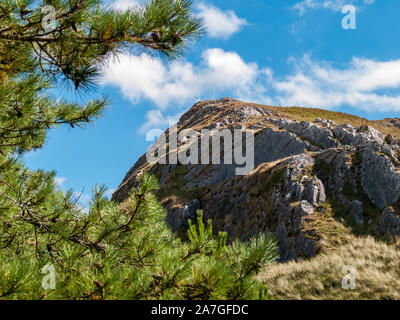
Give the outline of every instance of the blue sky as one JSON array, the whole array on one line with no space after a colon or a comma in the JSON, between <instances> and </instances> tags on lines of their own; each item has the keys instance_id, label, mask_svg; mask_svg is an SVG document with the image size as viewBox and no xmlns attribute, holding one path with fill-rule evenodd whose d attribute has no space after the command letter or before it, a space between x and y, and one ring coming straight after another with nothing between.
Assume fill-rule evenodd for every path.
<instances>
[{"instance_id":1,"label":"blue sky","mask_svg":"<svg viewBox=\"0 0 400 320\"><path fill-rule=\"evenodd\" d=\"M208 34L188 49L184 58L169 63L144 54L135 57L125 53L118 61L111 61L104 71L98 90L92 96L105 95L112 99L112 103L101 119L83 130L63 127L52 130L43 149L24 155L24 161L32 169L56 170L59 184L64 189L71 188L79 193L83 191L84 201L95 183L105 184L112 190L116 189L126 173L151 143L145 141L146 130L157 128L163 129L198 100L213 99L229 96L243 100L274 105L316 107L347 112L371 119L399 116L400 106L400 2L395 0L220 0L216 1L194 1L196 13L204 18L208 29ZM356 30L342 29L343 5L354 5L356 9ZM109 3L120 10L136 4L134 0L121 0ZM83 102L91 96L82 97L70 91L61 92L66 98Z\"/></svg>"}]
</instances>

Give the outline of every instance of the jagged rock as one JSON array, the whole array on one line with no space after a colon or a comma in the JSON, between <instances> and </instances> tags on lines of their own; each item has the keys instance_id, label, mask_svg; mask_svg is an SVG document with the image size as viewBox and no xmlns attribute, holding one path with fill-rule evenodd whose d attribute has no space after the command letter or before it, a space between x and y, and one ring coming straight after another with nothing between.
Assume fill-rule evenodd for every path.
<instances>
[{"instance_id":1,"label":"jagged rock","mask_svg":"<svg viewBox=\"0 0 400 320\"><path fill-rule=\"evenodd\" d=\"M363 214L363 204L361 201L357 200L354 200L350 202L350 204L349 208L351 213L355 219L357 223L361 224L364 223Z\"/></svg>"},{"instance_id":2,"label":"jagged rock","mask_svg":"<svg viewBox=\"0 0 400 320\"><path fill-rule=\"evenodd\" d=\"M362 125L364 126L360 126L357 131L358 131L365 140L371 142L378 142L379 144L383 144L384 142L384 135L380 132L374 128L368 125Z\"/></svg>"},{"instance_id":3,"label":"jagged rock","mask_svg":"<svg viewBox=\"0 0 400 320\"><path fill-rule=\"evenodd\" d=\"M318 150L308 142L300 139L294 134L287 131L276 131L271 128L267 128L260 134L255 137L255 150L258 150L255 154L255 167L262 163L269 162L288 157L295 155L303 154L307 150L314 151Z\"/></svg>"},{"instance_id":4,"label":"jagged rock","mask_svg":"<svg viewBox=\"0 0 400 320\"><path fill-rule=\"evenodd\" d=\"M308 201L304 200L303 199L297 207L296 205L296 214L300 215L298 216L303 216L312 214L314 212L314 208Z\"/></svg>"},{"instance_id":5,"label":"jagged rock","mask_svg":"<svg viewBox=\"0 0 400 320\"><path fill-rule=\"evenodd\" d=\"M303 233L301 233L298 238L297 241L297 250L295 251L301 252L302 255L305 256L311 257L315 255L317 250L316 251L315 240L311 239L306 239Z\"/></svg>"},{"instance_id":6,"label":"jagged rock","mask_svg":"<svg viewBox=\"0 0 400 320\"><path fill-rule=\"evenodd\" d=\"M391 149L387 146L384 145L380 147L382 153L388 156L393 163L397 164L398 161L396 157L395 151Z\"/></svg>"},{"instance_id":7,"label":"jagged rock","mask_svg":"<svg viewBox=\"0 0 400 320\"><path fill-rule=\"evenodd\" d=\"M315 207L316 207L321 203L325 202L326 200L325 188L322 182L322 181L315 177L310 181L312 182L307 183L306 187L305 188L305 197L308 201L310 203Z\"/></svg>"},{"instance_id":8,"label":"jagged rock","mask_svg":"<svg viewBox=\"0 0 400 320\"><path fill-rule=\"evenodd\" d=\"M318 123L322 124L323 127L326 127L331 128L336 125L334 121L325 119L317 118L314 121L314 123Z\"/></svg>"},{"instance_id":9,"label":"jagged rock","mask_svg":"<svg viewBox=\"0 0 400 320\"><path fill-rule=\"evenodd\" d=\"M342 144L346 145L350 145L355 144L356 134L356 130L352 127L346 126L348 125L340 125L333 129L333 132L335 136L339 139Z\"/></svg>"},{"instance_id":10,"label":"jagged rock","mask_svg":"<svg viewBox=\"0 0 400 320\"><path fill-rule=\"evenodd\" d=\"M393 163L388 159L386 157L376 153L376 151L369 146L366 146L362 153L362 159L361 178L362 186L365 192L376 206L381 209L394 203L400 199L400 176Z\"/></svg>"},{"instance_id":11,"label":"jagged rock","mask_svg":"<svg viewBox=\"0 0 400 320\"><path fill-rule=\"evenodd\" d=\"M174 230L178 231L188 226L188 220L196 221L197 217L197 210L201 209L201 203L198 199L194 199L194 200L190 202L186 202L183 206L178 205L177 207L174 203L170 202L165 206L168 210L167 220L169 224Z\"/></svg>"},{"instance_id":12,"label":"jagged rock","mask_svg":"<svg viewBox=\"0 0 400 320\"><path fill-rule=\"evenodd\" d=\"M394 211L388 208L387 208L382 212L379 224L379 228L384 232L390 233L394 235L400 236L400 217L395 215Z\"/></svg>"},{"instance_id":13,"label":"jagged rock","mask_svg":"<svg viewBox=\"0 0 400 320\"><path fill-rule=\"evenodd\" d=\"M276 120L274 119L269 120L281 128L281 129L285 129L305 139L307 139L315 144L319 147L325 148L329 148L336 147L338 143L334 138L332 131L327 128L322 128L317 125L311 123L307 121L297 122L289 122L284 119L280 119Z\"/></svg>"},{"instance_id":14,"label":"jagged rock","mask_svg":"<svg viewBox=\"0 0 400 320\"><path fill-rule=\"evenodd\" d=\"M255 153L254 162L255 167L262 163L272 162L273 161L294 155L303 153L307 150L316 150L311 144L296 137L296 135L286 131L277 131L271 128L267 128L255 137L254 144L254 150L258 151ZM203 170L204 166L203 165L193 166L185 177L188 187L202 186L200 187L215 185L221 182L236 176L236 168L241 166L234 164L222 164L220 165L209 165L207 171L200 175L198 173Z\"/></svg>"},{"instance_id":15,"label":"jagged rock","mask_svg":"<svg viewBox=\"0 0 400 320\"><path fill-rule=\"evenodd\" d=\"M335 127L332 131L336 137L343 145L362 146L370 145L372 143L384 144L384 135L372 127L367 125L355 129L349 125L346 124Z\"/></svg>"},{"instance_id":16,"label":"jagged rock","mask_svg":"<svg viewBox=\"0 0 400 320\"><path fill-rule=\"evenodd\" d=\"M392 135L388 134L385 138L385 142L390 145L393 145L398 143L398 139L395 139Z\"/></svg>"},{"instance_id":17,"label":"jagged rock","mask_svg":"<svg viewBox=\"0 0 400 320\"><path fill-rule=\"evenodd\" d=\"M310 215L314 213L314 208L308 201L304 200L303 200L295 207L294 211L293 226L293 230L299 232L301 231L303 223L303 216L305 216Z\"/></svg>"}]
</instances>

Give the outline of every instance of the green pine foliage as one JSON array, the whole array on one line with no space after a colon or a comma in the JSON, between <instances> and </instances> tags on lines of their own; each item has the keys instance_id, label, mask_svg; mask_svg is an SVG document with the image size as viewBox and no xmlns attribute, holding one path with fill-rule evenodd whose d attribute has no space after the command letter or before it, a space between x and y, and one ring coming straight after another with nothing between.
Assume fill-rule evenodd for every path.
<instances>
[{"instance_id":1,"label":"green pine foliage","mask_svg":"<svg viewBox=\"0 0 400 320\"><path fill-rule=\"evenodd\" d=\"M48 90L57 86L61 80L70 82L78 91L94 85L103 63L122 50L143 50L172 58L182 53L186 44L202 34L202 21L193 15L191 0L152 0L147 5L121 13L105 7L97 0L48 0L47 4L56 7L56 23L52 30L42 30L41 0L3 0L0 4L0 124L0 299L263 299L268 298L268 291L252 278L264 264L273 262L277 257L276 245L269 236L262 235L246 243L236 242L228 246L226 233L214 234L211 222L204 224L201 212L196 223L190 223L187 241L180 241L165 223L165 210L153 195L159 186L153 176L145 175L141 183L131 194L128 201L121 205L107 200L105 186L95 186L88 213L82 209L72 191L63 193L55 183L55 172L33 171L26 168L20 159L20 155L43 146L49 129L61 125L82 127L99 117L108 101L103 98L90 101L85 105L54 99Z\"/></svg>"},{"instance_id":2,"label":"green pine foliage","mask_svg":"<svg viewBox=\"0 0 400 320\"><path fill-rule=\"evenodd\" d=\"M264 287L253 278L261 267L276 260L277 256L277 248L274 241L266 235L261 235L248 242L236 242L231 245L226 245L226 233L213 234L210 220L205 227L200 211L195 225L191 223L188 231L189 241L183 242L175 236L165 222L165 211L153 193L159 188L156 179L146 174L139 187L133 191L123 209L118 205L109 201L105 196L106 188L96 186L88 214L82 213L77 205L70 202L71 207L55 214L49 214L57 210L52 207L36 220L25 224L22 218L12 222L2 215L0 224L7 225L8 235L1 233L3 246L0 252L0 297L4 299L170 299L251 299L268 298ZM42 273L43 268L50 265L55 269L55 288L43 289L42 284L48 272ZM10 236L16 234L20 237L18 242ZM62 201L62 193L53 196Z\"/></svg>"}]
</instances>

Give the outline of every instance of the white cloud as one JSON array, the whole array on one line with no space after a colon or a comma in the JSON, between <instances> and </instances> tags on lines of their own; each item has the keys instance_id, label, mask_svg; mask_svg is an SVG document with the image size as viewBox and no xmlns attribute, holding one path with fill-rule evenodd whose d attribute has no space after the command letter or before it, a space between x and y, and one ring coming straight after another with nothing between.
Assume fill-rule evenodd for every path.
<instances>
[{"instance_id":1,"label":"white cloud","mask_svg":"<svg viewBox=\"0 0 400 320\"><path fill-rule=\"evenodd\" d=\"M23 158L24 160L29 159L31 159L35 157L41 153L42 149L34 149L36 150L31 150L27 152L26 151L23 155Z\"/></svg>"},{"instance_id":2,"label":"white cloud","mask_svg":"<svg viewBox=\"0 0 400 320\"><path fill-rule=\"evenodd\" d=\"M301 14L303 14L309 9L327 9L335 11L339 11L346 5L366 6L367 5L373 4L375 0L303 0L296 3L292 8L296 10Z\"/></svg>"},{"instance_id":3,"label":"white cloud","mask_svg":"<svg viewBox=\"0 0 400 320\"><path fill-rule=\"evenodd\" d=\"M173 124L177 123L182 113L180 113L173 115L164 116L163 113L159 110L155 109L147 112L146 117L146 122L139 128L138 133L143 134L147 132L152 129L161 129L161 130L169 127Z\"/></svg>"},{"instance_id":4,"label":"white cloud","mask_svg":"<svg viewBox=\"0 0 400 320\"><path fill-rule=\"evenodd\" d=\"M129 9L133 9L140 5L140 1L138 0L116 0L111 3L110 6L114 9L122 11L125 11Z\"/></svg>"},{"instance_id":5,"label":"white cloud","mask_svg":"<svg viewBox=\"0 0 400 320\"><path fill-rule=\"evenodd\" d=\"M67 179L68 178L62 177L55 177L55 179L54 180L57 185L57 186L61 188Z\"/></svg>"},{"instance_id":6,"label":"white cloud","mask_svg":"<svg viewBox=\"0 0 400 320\"><path fill-rule=\"evenodd\" d=\"M199 11L198 15L204 19L207 30L210 37L216 38L227 39L240 30L244 26L248 24L246 20L238 17L233 10L224 11L210 4L200 3L197 7Z\"/></svg>"},{"instance_id":7,"label":"white cloud","mask_svg":"<svg viewBox=\"0 0 400 320\"><path fill-rule=\"evenodd\" d=\"M73 196L77 199L78 199L79 202L85 203L85 204L90 202L91 200L91 196L88 194L81 192L77 192L76 190L73 194Z\"/></svg>"},{"instance_id":8,"label":"white cloud","mask_svg":"<svg viewBox=\"0 0 400 320\"><path fill-rule=\"evenodd\" d=\"M91 198L92 197L88 194L81 192L79 192L75 191L74 193L73 191L73 196L77 201L76 205L79 210L83 213L88 214L90 210L89 209Z\"/></svg>"},{"instance_id":9,"label":"white cloud","mask_svg":"<svg viewBox=\"0 0 400 320\"><path fill-rule=\"evenodd\" d=\"M251 96L263 100L265 87L258 82L258 78L268 78L271 74L271 69L260 69L256 63L246 63L236 52L227 52L221 49L209 49L202 53L202 60L198 66L186 61L175 61L167 65L158 58L150 56L144 53L139 56L124 54L119 57L118 61L111 61L109 65L104 71L104 77L103 84L113 85L119 88L124 96L134 103L144 100L150 100L162 110L173 104L181 106L200 98L209 98L220 94L225 91L233 92L236 96L244 99Z\"/></svg>"},{"instance_id":10,"label":"white cloud","mask_svg":"<svg viewBox=\"0 0 400 320\"><path fill-rule=\"evenodd\" d=\"M375 111L379 112L400 110L400 92L393 93L393 89L397 89L400 84L400 60L384 61L383 62L361 58L354 58L347 64L346 68L335 68L326 63L313 61L308 55L299 60L292 60L295 66L295 72L291 75L285 77L284 79L271 81L275 93L274 100L280 104L289 105L298 105L310 107L335 108L346 105L361 109L368 111Z\"/></svg>"},{"instance_id":11,"label":"white cloud","mask_svg":"<svg viewBox=\"0 0 400 320\"><path fill-rule=\"evenodd\" d=\"M78 204L77 203L77 208L80 212L84 214L88 214L90 213L90 209L88 207L82 206Z\"/></svg>"},{"instance_id":12,"label":"white cloud","mask_svg":"<svg viewBox=\"0 0 400 320\"><path fill-rule=\"evenodd\" d=\"M111 188L110 190L109 188L105 194L105 196L108 196L106 197L111 198L113 194L116 190L116 189Z\"/></svg>"},{"instance_id":13,"label":"white cloud","mask_svg":"<svg viewBox=\"0 0 400 320\"><path fill-rule=\"evenodd\" d=\"M88 194L81 192L79 192L75 191L74 193L73 191L73 196L77 201L76 206L79 211L87 215L90 211L90 203L92 200L92 196ZM105 196L109 198L109 200L112 196L112 194L117 190L111 188L106 191Z\"/></svg>"}]
</instances>

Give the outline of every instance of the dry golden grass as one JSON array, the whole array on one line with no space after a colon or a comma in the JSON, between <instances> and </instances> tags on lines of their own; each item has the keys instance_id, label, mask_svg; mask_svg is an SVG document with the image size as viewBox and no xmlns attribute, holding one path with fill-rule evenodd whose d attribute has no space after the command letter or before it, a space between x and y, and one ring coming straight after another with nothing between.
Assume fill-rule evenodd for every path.
<instances>
[{"instance_id":1,"label":"dry golden grass","mask_svg":"<svg viewBox=\"0 0 400 320\"><path fill-rule=\"evenodd\" d=\"M249 102L244 102L234 99L224 105L224 107L220 110L226 110L230 108L235 108L244 106L253 107L259 107L274 111L277 117L281 116L286 117L292 120L301 121L313 121L317 118L328 119L333 121L337 124L349 124L355 127L367 124L372 126L386 135L390 134L400 139L400 128L395 126L389 121L391 119L374 120L370 120L346 113L315 108L297 107L286 107L262 105L260 104ZM219 115L217 111L214 115L204 118L193 127L203 127L210 124L218 119L219 121ZM217 102L212 100L207 100L196 103L196 105L199 106L212 102Z\"/></svg>"},{"instance_id":2,"label":"dry golden grass","mask_svg":"<svg viewBox=\"0 0 400 320\"><path fill-rule=\"evenodd\" d=\"M317 118L328 119L332 120L338 123L348 123L357 126L359 126L368 122L368 120L360 117L345 113L313 108L291 107L273 107L273 109L277 110L280 114L284 115L294 120L301 121L313 121Z\"/></svg>"},{"instance_id":3,"label":"dry golden grass","mask_svg":"<svg viewBox=\"0 0 400 320\"><path fill-rule=\"evenodd\" d=\"M279 112L283 116L287 117L290 119L300 121L313 121L317 118L328 119L333 121L337 124L343 124L347 123L355 127L360 126L365 124L370 125L381 132L386 135L390 134L400 139L400 128L396 127L389 122L388 119L380 120L370 120L349 114L345 113L332 111L321 109L313 108L291 107L268 107L271 109Z\"/></svg>"},{"instance_id":4,"label":"dry golden grass","mask_svg":"<svg viewBox=\"0 0 400 320\"><path fill-rule=\"evenodd\" d=\"M327 202L324 205L325 213L319 212L322 208L320 208L313 214L303 218L303 231L306 237L316 240L316 249L325 251L335 249L339 246L347 243L352 232L352 228L339 220L339 217L335 216L331 209L331 204Z\"/></svg>"},{"instance_id":5,"label":"dry golden grass","mask_svg":"<svg viewBox=\"0 0 400 320\"><path fill-rule=\"evenodd\" d=\"M269 286L270 295L276 299L322 299L326 300L347 299L400 299L400 244L389 244L375 240L372 236L358 237L348 235L347 244L340 246L333 251L324 252L309 260L273 265L259 274L257 278ZM356 290L346 290L342 288L342 280L346 274L341 272L344 266L353 266L356 270Z\"/></svg>"},{"instance_id":6,"label":"dry golden grass","mask_svg":"<svg viewBox=\"0 0 400 320\"><path fill-rule=\"evenodd\" d=\"M264 270L258 275L258 279L269 285L270 295L276 299L317 299L322 300L353 299L400 299L400 241L388 236L383 236L367 228L356 230L354 225L345 219L346 214L340 214L341 208L329 200L309 216L304 217L303 231L307 238L314 238L319 252L315 257L305 260L274 265ZM342 280L345 275L342 271L343 266L353 266L357 272L355 290L346 290L342 288Z\"/></svg>"}]
</instances>

